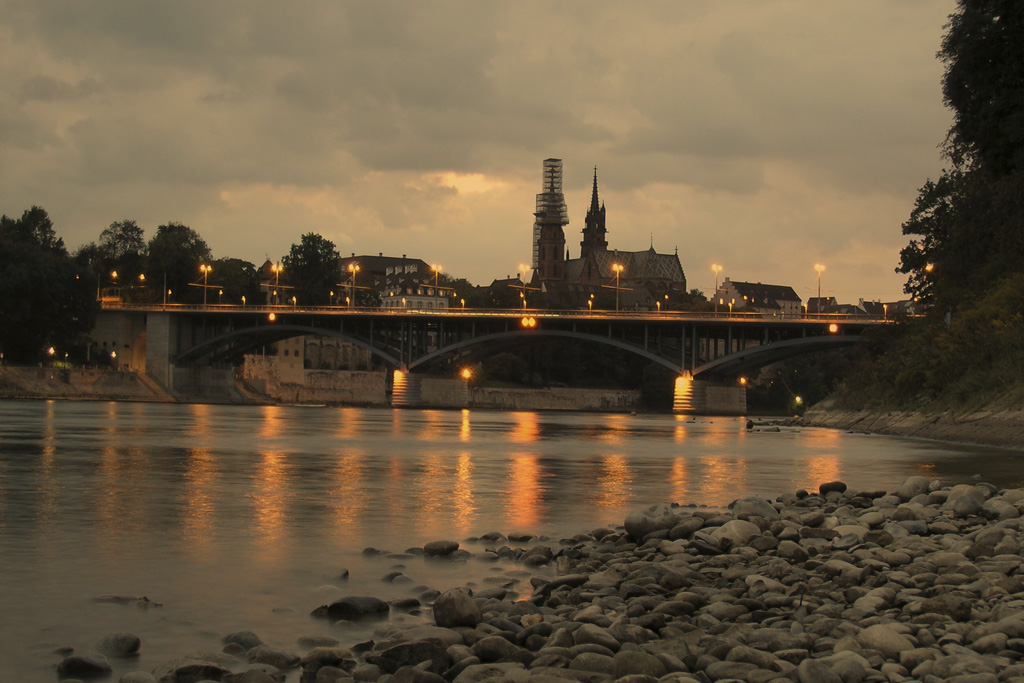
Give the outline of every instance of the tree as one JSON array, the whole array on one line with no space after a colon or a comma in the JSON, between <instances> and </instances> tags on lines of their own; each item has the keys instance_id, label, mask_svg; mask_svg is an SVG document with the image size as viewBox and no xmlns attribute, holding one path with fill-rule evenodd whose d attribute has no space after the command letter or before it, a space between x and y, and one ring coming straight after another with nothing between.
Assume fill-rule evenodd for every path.
<instances>
[{"instance_id":1,"label":"tree","mask_svg":"<svg viewBox=\"0 0 1024 683\"><path fill-rule=\"evenodd\" d=\"M952 15L938 55L946 67L943 82L944 102L954 111L954 120L946 142L946 152L957 167L983 168L998 178L1024 169L1024 6L1017 0L958 0L959 10Z\"/></svg>"},{"instance_id":2,"label":"tree","mask_svg":"<svg viewBox=\"0 0 1024 683\"><path fill-rule=\"evenodd\" d=\"M203 300L202 286L197 287L191 285L202 284L202 277L198 266L211 261L211 252L205 241L192 229L175 221L158 227L156 233L148 244L148 257L146 269L149 279L160 286L166 283L166 288L172 292L168 300L197 303Z\"/></svg>"},{"instance_id":3,"label":"tree","mask_svg":"<svg viewBox=\"0 0 1024 683\"><path fill-rule=\"evenodd\" d=\"M210 288L210 302L240 304L244 295L247 303L255 303L259 301L260 289L256 266L249 262L235 258L224 258L213 261L210 285L216 283L217 289Z\"/></svg>"},{"instance_id":4,"label":"tree","mask_svg":"<svg viewBox=\"0 0 1024 683\"><path fill-rule=\"evenodd\" d=\"M302 305L327 305L330 300L330 291L336 288L339 276L338 263L340 257L333 243L315 232L302 235L300 244L292 244L290 253L282 259L285 271L293 288L292 293Z\"/></svg>"},{"instance_id":5,"label":"tree","mask_svg":"<svg viewBox=\"0 0 1024 683\"><path fill-rule=\"evenodd\" d=\"M943 150L954 166L935 181L928 180L920 190L911 218L903 225L903 233L914 237L900 255L897 271L909 275L905 290L931 304L941 313L968 305L995 285L998 280L1024 270L1024 240L1021 215L1024 196L1024 5L1010 0L959 0L958 9L952 16L938 56L946 66L943 82L944 99L955 115Z\"/></svg>"},{"instance_id":6,"label":"tree","mask_svg":"<svg viewBox=\"0 0 1024 683\"><path fill-rule=\"evenodd\" d=\"M83 278L75 262L68 255L62 239L57 237L47 213L35 205L18 219L0 216L0 338L0 348L6 360L14 362L35 362L46 357L46 350L52 346L57 354L84 355L86 333L92 328L96 311L96 306L89 279Z\"/></svg>"}]
</instances>

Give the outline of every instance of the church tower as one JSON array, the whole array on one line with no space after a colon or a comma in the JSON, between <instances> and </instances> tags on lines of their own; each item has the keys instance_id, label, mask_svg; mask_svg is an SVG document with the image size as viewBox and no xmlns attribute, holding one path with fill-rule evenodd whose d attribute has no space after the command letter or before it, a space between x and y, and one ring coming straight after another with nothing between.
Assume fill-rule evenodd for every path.
<instances>
[{"instance_id":1,"label":"church tower","mask_svg":"<svg viewBox=\"0 0 1024 683\"><path fill-rule=\"evenodd\" d=\"M543 163L543 178L542 193L537 195L533 239L533 265L535 279L540 283L564 280L565 272L565 237L563 227L569 223L567 210L562 189L562 161L558 159L546 159Z\"/></svg>"},{"instance_id":2,"label":"church tower","mask_svg":"<svg viewBox=\"0 0 1024 683\"><path fill-rule=\"evenodd\" d=\"M584 229L582 230L583 238L581 242L581 258L586 258L592 251L607 251L606 228L605 220L606 212L603 204L599 204L597 178L597 170L595 166L591 205L586 215Z\"/></svg>"}]
</instances>

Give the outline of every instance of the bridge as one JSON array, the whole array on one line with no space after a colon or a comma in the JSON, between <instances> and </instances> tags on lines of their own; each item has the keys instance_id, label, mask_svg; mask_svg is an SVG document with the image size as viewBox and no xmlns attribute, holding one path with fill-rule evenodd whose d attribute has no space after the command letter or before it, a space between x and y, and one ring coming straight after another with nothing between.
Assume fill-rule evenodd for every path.
<instances>
[{"instance_id":1,"label":"bridge","mask_svg":"<svg viewBox=\"0 0 1024 683\"><path fill-rule=\"evenodd\" d=\"M635 354L666 368L687 381L727 383L771 363L800 354L857 343L864 330L888 322L867 316L819 315L788 317L743 313L643 312L457 309L367 309L343 307L145 305L104 302L98 329L118 329L117 336L133 340L121 349L124 360L171 387L175 369L200 367L229 368L240 364L245 355L255 353L288 338L309 335L332 337L365 350L381 363L402 374L454 374L458 368L479 362L488 355L543 339L571 339L594 348L613 347Z\"/></svg>"}]
</instances>

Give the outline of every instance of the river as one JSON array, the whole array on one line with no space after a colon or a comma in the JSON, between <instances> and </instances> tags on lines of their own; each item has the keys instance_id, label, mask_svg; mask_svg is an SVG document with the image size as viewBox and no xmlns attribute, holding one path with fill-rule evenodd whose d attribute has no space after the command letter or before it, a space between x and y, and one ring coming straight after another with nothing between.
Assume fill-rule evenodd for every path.
<instances>
[{"instance_id":1,"label":"river","mask_svg":"<svg viewBox=\"0 0 1024 683\"><path fill-rule=\"evenodd\" d=\"M531 533L557 540L600 526L621 524L628 512L659 502L720 506L749 495L769 497L839 479L856 489L895 489L908 475L921 474L955 484L977 475L1001 488L1024 484L1024 463L1016 452L811 428L747 431L744 419L652 415L472 412L308 407L0 400L0 680L55 681L59 646L88 655L104 635L125 630L142 637L142 655L131 661L111 660L116 672L153 669L165 661L194 652L219 650L223 634L250 629L270 644L301 653L296 637L329 635L349 646L369 636L368 627L336 625L309 616L313 608L347 595L373 595L387 600L418 596L426 589L520 581L522 573L511 563L429 561L401 552L432 540L457 540L474 553L488 545L467 540L492 531ZM161 607L96 600L110 595L147 598ZM382 580L391 571L403 572L398 581ZM368 546L388 553L364 554Z\"/></svg>"}]
</instances>

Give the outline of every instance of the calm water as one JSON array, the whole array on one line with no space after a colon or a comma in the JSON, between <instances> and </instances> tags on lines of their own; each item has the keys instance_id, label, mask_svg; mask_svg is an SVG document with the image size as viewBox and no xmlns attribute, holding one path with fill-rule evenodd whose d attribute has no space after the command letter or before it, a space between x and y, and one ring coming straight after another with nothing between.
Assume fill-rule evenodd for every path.
<instances>
[{"instance_id":1,"label":"calm water","mask_svg":"<svg viewBox=\"0 0 1024 683\"><path fill-rule=\"evenodd\" d=\"M558 539L599 526L620 524L629 511L665 501L720 506L752 493L767 497L841 478L853 488L894 489L909 475L920 474L960 483L976 473L1000 487L1024 484L1022 453L807 428L747 433L741 419L578 414L13 401L0 401L0 644L0 680L54 681L58 645L87 655L104 634L127 630L143 638L142 656L131 662L113 662L116 672L147 669L191 652L217 650L223 633L252 629L267 643L296 651L298 635L330 635L349 645L366 638L365 628L334 626L308 616L312 608L347 595L373 595L386 599L419 595L425 586L440 589L516 578L515 567L475 561L457 565L413 557L363 556L366 546L396 552L437 539L463 540L492 531L525 531ZM146 596L164 607L148 609L94 600L103 595ZM411 583L387 583L381 578L398 564ZM347 582L336 579L344 568L351 572Z\"/></svg>"}]
</instances>

